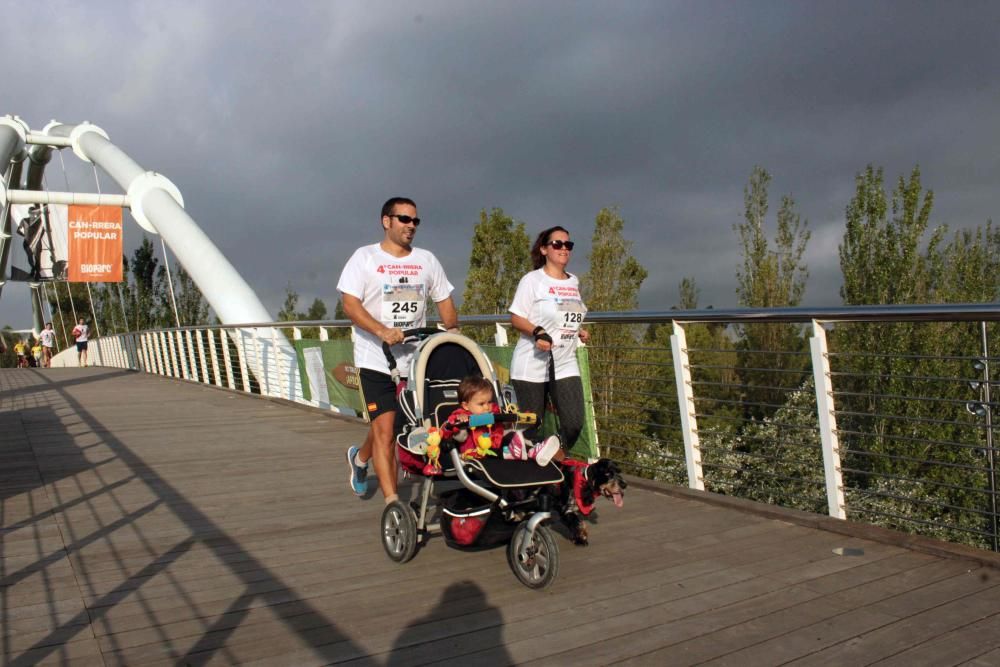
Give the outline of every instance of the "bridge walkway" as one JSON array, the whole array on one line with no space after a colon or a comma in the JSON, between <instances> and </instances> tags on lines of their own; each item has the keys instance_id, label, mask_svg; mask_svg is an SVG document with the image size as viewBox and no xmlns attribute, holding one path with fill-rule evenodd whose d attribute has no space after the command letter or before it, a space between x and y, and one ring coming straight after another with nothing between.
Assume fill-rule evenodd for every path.
<instances>
[{"instance_id":1,"label":"bridge walkway","mask_svg":"<svg viewBox=\"0 0 1000 667\"><path fill-rule=\"evenodd\" d=\"M590 548L577 548L561 537L561 569L555 585L541 594L520 586L509 571L502 548L466 554L449 548L437 536L405 566L394 565L382 553L378 530L381 500L354 498L346 482L344 451L363 436L364 425L312 410L198 385L125 371L89 369L0 369L0 651L4 665L317 664L658 664L819 665L1000 664L1000 570L989 565L990 558L865 529L820 530L792 514L721 501L650 484L630 487L624 510L600 506Z\"/></svg>"}]
</instances>

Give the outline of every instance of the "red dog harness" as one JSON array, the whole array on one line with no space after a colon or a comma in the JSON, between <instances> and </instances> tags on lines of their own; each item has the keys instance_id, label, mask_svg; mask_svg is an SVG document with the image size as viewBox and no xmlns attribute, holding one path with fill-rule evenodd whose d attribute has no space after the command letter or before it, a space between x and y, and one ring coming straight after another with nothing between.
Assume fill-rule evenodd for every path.
<instances>
[{"instance_id":1,"label":"red dog harness","mask_svg":"<svg viewBox=\"0 0 1000 667\"><path fill-rule=\"evenodd\" d=\"M582 498L584 486L588 480L587 475L589 464L585 462L567 458L560 462L563 465L572 469L573 477L573 496L578 509L584 516L587 516L594 510L595 502L584 503Z\"/></svg>"}]
</instances>

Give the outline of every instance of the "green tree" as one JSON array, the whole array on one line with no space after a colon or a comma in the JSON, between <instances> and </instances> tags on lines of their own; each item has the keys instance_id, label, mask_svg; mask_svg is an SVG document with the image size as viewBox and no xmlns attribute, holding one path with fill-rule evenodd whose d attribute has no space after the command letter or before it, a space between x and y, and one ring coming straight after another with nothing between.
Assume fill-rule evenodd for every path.
<instances>
[{"instance_id":1,"label":"green tree","mask_svg":"<svg viewBox=\"0 0 1000 667\"><path fill-rule=\"evenodd\" d=\"M293 290L289 283L285 290L285 297L282 307L277 314L277 321L317 321L326 320L328 313L326 303L316 297L305 312L297 310L299 298L299 294ZM308 339L319 339L319 331L318 327L306 327L301 330L302 337ZM293 332L286 329L286 336L291 337ZM338 308L340 305L338 300Z\"/></svg>"},{"instance_id":2,"label":"green tree","mask_svg":"<svg viewBox=\"0 0 1000 667\"><path fill-rule=\"evenodd\" d=\"M686 323L684 329L692 375L700 433L712 432L729 437L739 420L739 398L735 373L736 361L733 341L724 324L706 323ZM650 327L645 336L646 352L643 359L646 368L655 370L656 379L650 383L650 391L655 400L644 420L649 454L646 466L655 470L655 479L686 485L687 478L671 341L674 329L672 324L667 323ZM674 309L683 311L698 310L700 294L694 279L685 277L679 285L679 303ZM716 456L714 452L706 452L706 456Z\"/></svg>"},{"instance_id":3,"label":"green tree","mask_svg":"<svg viewBox=\"0 0 1000 667\"><path fill-rule=\"evenodd\" d=\"M324 301L315 297L313 301L304 313L299 314L301 319L309 321L319 321L326 320L328 315L327 307ZM319 327L307 327L302 330L302 338L319 339Z\"/></svg>"},{"instance_id":4,"label":"green tree","mask_svg":"<svg viewBox=\"0 0 1000 667\"><path fill-rule=\"evenodd\" d=\"M351 333L351 327L338 327L331 329L328 333L330 340L345 339L350 339ZM334 317L333 319L338 321L349 320L344 310L342 299L338 298L335 308Z\"/></svg>"},{"instance_id":5,"label":"green tree","mask_svg":"<svg viewBox=\"0 0 1000 667\"><path fill-rule=\"evenodd\" d=\"M960 530L974 522L988 533L993 527L978 514L987 508L983 467L976 448L982 446L983 432L975 417L964 410L964 402L972 397L966 383L941 380L972 376L968 357L979 354L979 326L960 323L838 324L830 340L837 354L834 370L843 377L838 402L839 426L854 495L848 502L865 520L927 533L926 522L947 518ZM996 270L1000 264L1000 244L991 223L984 229L960 232L945 246L946 226L930 226L934 194L922 186L919 168L914 168L907 178L900 177L890 197L884 190L882 169L870 166L856 177L856 192L846 210L846 231L839 251L844 281L842 293L846 305L989 301L997 300ZM961 541L983 544L983 539L965 531ZM915 485L922 487L920 493L901 493Z\"/></svg>"},{"instance_id":6,"label":"green tree","mask_svg":"<svg viewBox=\"0 0 1000 667\"><path fill-rule=\"evenodd\" d=\"M279 310L277 316L277 321L297 321L297 307L299 298L299 294L293 290L290 283L285 287L285 297L282 306Z\"/></svg>"},{"instance_id":7,"label":"green tree","mask_svg":"<svg viewBox=\"0 0 1000 667\"><path fill-rule=\"evenodd\" d=\"M13 346L16 341L18 336L12 332L12 327L6 324L0 331L0 367L5 368L16 368L16 354L14 353Z\"/></svg>"},{"instance_id":8,"label":"green tree","mask_svg":"<svg viewBox=\"0 0 1000 667\"><path fill-rule=\"evenodd\" d=\"M631 254L633 242L625 239L623 232L625 223L617 208L604 208L597 214L589 259L589 271L581 280L582 292L588 309L592 311L629 311L637 308L639 292L642 283L648 275L647 271Z\"/></svg>"},{"instance_id":9,"label":"green tree","mask_svg":"<svg viewBox=\"0 0 1000 667\"><path fill-rule=\"evenodd\" d=\"M133 253L131 262L125 262L125 273L131 277L124 289L128 297L126 310L130 327L140 331L148 329L175 326L172 307L164 282L164 270L155 254L154 246L148 237L144 237L142 243Z\"/></svg>"},{"instance_id":10,"label":"green tree","mask_svg":"<svg viewBox=\"0 0 1000 667\"><path fill-rule=\"evenodd\" d=\"M927 302L930 296L931 261L946 230L942 226L933 230L925 252L920 247L928 229L930 213L933 205L933 192L922 189L919 167L914 167L907 181L900 177L891 199L892 216L888 217L887 198L883 184L883 169L868 165L865 171L856 177L856 193L846 209L846 231L839 251L843 280L841 292L845 305L878 304L899 304Z\"/></svg>"},{"instance_id":11,"label":"green tree","mask_svg":"<svg viewBox=\"0 0 1000 667\"><path fill-rule=\"evenodd\" d=\"M795 203L790 195L783 196L777 215L773 243L767 238L766 219L769 208L767 192L772 178L765 169L756 165L744 190L744 221L733 226L740 240L743 259L742 266L737 273L737 295L740 306L762 308L799 306L805 289L808 273L802 258L811 234L795 209ZM804 354L805 344L798 326L786 324L755 324L738 327L740 376L746 396L746 417L759 418L771 413L784 402L787 393L799 385L809 360Z\"/></svg>"},{"instance_id":12,"label":"green tree","mask_svg":"<svg viewBox=\"0 0 1000 667\"><path fill-rule=\"evenodd\" d=\"M530 258L530 241L523 222L516 222L500 208L493 208L488 214L484 208L480 213L480 220L474 229L470 257L461 309L461 314L502 314L507 312L521 277L531 269ZM492 330L466 331L466 333L483 343L491 339Z\"/></svg>"},{"instance_id":13,"label":"green tree","mask_svg":"<svg viewBox=\"0 0 1000 667\"><path fill-rule=\"evenodd\" d=\"M178 313L182 326L196 326L208 324L209 320L209 306L202 293L188 272L181 265L176 265L176 273L177 287L176 300Z\"/></svg>"},{"instance_id":14,"label":"green tree","mask_svg":"<svg viewBox=\"0 0 1000 667\"><path fill-rule=\"evenodd\" d=\"M713 428L703 431L699 427L706 477L706 489L770 504L775 504L817 513L825 513L827 505L821 444L816 419L815 385L810 375L804 379L802 385L789 393L786 402L771 415L751 422L737 434Z\"/></svg>"},{"instance_id":15,"label":"green tree","mask_svg":"<svg viewBox=\"0 0 1000 667\"><path fill-rule=\"evenodd\" d=\"M629 325L601 325L588 327L592 338L588 346L595 411L599 427L608 435L603 442L615 458L642 466L641 457L647 446L647 438L642 434L628 434L624 425L641 421L647 410L655 405L655 397L650 395L649 386L661 378L649 372L647 353L639 345L644 333L642 328ZM624 238L624 221L616 208L603 208L596 217L588 272L581 280L582 295L589 311L628 311L637 308L640 287L649 273L631 254L632 242Z\"/></svg>"}]
</instances>

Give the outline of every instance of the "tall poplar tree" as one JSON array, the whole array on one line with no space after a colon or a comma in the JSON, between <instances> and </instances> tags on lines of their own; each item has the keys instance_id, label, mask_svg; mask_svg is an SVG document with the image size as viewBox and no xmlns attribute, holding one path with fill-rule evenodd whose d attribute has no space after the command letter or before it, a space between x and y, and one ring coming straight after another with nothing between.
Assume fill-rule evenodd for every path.
<instances>
[{"instance_id":1,"label":"tall poplar tree","mask_svg":"<svg viewBox=\"0 0 1000 667\"><path fill-rule=\"evenodd\" d=\"M488 213L484 208L480 213L480 220L473 232L472 246L461 310L462 314L501 314L506 313L515 293L520 278L531 269L530 256L530 240L523 222L516 222L500 208L494 208ZM466 334L482 342L491 340L491 331L467 331Z\"/></svg>"},{"instance_id":2,"label":"tall poplar tree","mask_svg":"<svg viewBox=\"0 0 1000 667\"><path fill-rule=\"evenodd\" d=\"M964 382L949 379L975 376L968 358L980 354L979 326L961 323L908 323L838 324L830 340L836 354L833 370L842 376L838 423L850 485L860 490L851 507L867 520L900 529L924 532L981 545L986 541L969 530L993 531L993 525L980 514L989 510L986 478L978 448L983 446L984 432L976 417L965 410L965 402L977 397ZM931 226L933 191L923 189L918 166L905 178L900 176L890 196L885 192L882 169L870 165L856 177L856 191L846 210L846 229L839 253L844 280L842 294L846 305L989 301L997 300L997 270L1000 265L1000 239L990 223L983 229L959 232L945 245L946 226ZM950 525L955 529L927 529L928 522Z\"/></svg>"},{"instance_id":3,"label":"tall poplar tree","mask_svg":"<svg viewBox=\"0 0 1000 667\"><path fill-rule=\"evenodd\" d=\"M758 308L791 307L799 305L804 293L808 272L802 258L811 234L795 209L795 203L790 195L783 196L777 215L773 242L768 238L766 219L769 208L767 192L772 178L764 168L755 165L744 191L744 221L734 225L742 246L743 263L737 274L737 295L740 306ZM803 354L788 355L789 351L803 353L805 346L799 326L785 324L753 324L738 327L740 356L740 376L746 397L745 412L746 417L759 418L771 413L784 403L787 393L799 385L809 361Z\"/></svg>"},{"instance_id":4,"label":"tall poplar tree","mask_svg":"<svg viewBox=\"0 0 1000 667\"><path fill-rule=\"evenodd\" d=\"M638 345L643 333L639 328L628 325L609 325L587 326L591 334L589 350L594 405L599 427L620 433L610 443L606 438L602 444L611 448L611 456L635 462L637 453L643 451L646 445L646 438L641 435L627 436L616 425L625 422L637 422L654 403L653 398L642 393L641 388L656 380L655 376L642 374L646 365ZM632 243L624 237L624 221L616 208L604 208L596 215L588 272L581 280L582 296L589 311L629 311L637 308L640 287L649 273L631 254Z\"/></svg>"}]
</instances>

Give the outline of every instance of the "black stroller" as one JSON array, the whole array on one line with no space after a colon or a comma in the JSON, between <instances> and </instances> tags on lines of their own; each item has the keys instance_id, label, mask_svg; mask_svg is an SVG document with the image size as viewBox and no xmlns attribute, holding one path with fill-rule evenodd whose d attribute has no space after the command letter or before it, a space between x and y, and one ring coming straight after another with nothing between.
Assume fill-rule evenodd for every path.
<instances>
[{"instance_id":1,"label":"black stroller","mask_svg":"<svg viewBox=\"0 0 1000 667\"><path fill-rule=\"evenodd\" d=\"M433 530L430 518L437 511L437 523L448 545L463 549L481 549L507 543L507 559L516 577L529 588L542 589L550 585L558 573L559 549L551 531L545 523L554 516L555 498L549 490L564 479L560 468L552 462L543 467L532 461L510 461L497 458L462 460L457 443L448 440L440 441L440 473L427 474L428 433L441 426L458 406L458 383L468 375L479 375L491 382L501 414L494 417L512 423L532 423L534 415L517 414L512 388L499 386L492 364L475 342L467 337L434 329L405 330L405 341L420 341L409 368L408 385L397 393L398 407L396 429L397 454L403 469L422 478L417 502L394 501L385 507L381 522L383 547L390 559L401 564L411 559ZM399 387L400 374L388 345L382 345L394 380Z\"/></svg>"}]
</instances>

